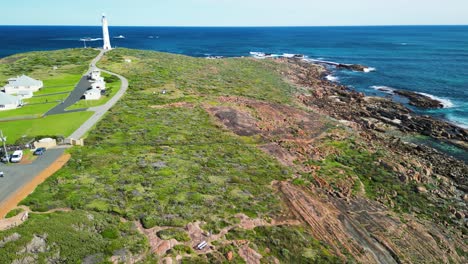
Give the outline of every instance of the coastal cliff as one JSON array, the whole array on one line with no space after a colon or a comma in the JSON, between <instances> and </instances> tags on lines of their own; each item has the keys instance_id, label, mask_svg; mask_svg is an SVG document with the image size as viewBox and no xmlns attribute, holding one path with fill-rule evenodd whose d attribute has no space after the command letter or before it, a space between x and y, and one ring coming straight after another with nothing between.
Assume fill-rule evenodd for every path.
<instances>
[{"instance_id":1,"label":"coastal cliff","mask_svg":"<svg viewBox=\"0 0 468 264\"><path fill-rule=\"evenodd\" d=\"M0 232L0 261L30 264L40 258L52 263L63 261L94 263L105 261L139 263L466 263L468 248L466 243L468 207L467 182L468 168L467 163L423 144L415 144L411 138L434 140L466 148L468 131L443 121L416 114L404 106L384 98L370 97L326 80L327 68L292 58L255 60L251 58L226 58L213 60L139 50L116 49L107 53L98 66L129 78L130 85L126 94L86 138L84 147L70 149L72 158L64 168L41 185L22 204L31 210L30 219L22 225ZM59 227L59 231L48 228L48 221ZM67 243L68 237L81 243ZM69 208L61 213L53 210ZM204 241L207 247L197 247Z\"/></svg>"}]
</instances>

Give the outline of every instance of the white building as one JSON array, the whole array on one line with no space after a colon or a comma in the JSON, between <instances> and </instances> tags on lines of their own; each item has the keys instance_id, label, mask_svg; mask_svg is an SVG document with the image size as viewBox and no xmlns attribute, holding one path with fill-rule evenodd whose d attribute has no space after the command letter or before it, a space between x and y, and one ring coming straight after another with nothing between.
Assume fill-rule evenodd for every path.
<instances>
[{"instance_id":1,"label":"white building","mask_svg":"<svg viewBox=\"0 0 468 264\"><path fill-rule=\"evenodd\" d=\"M28 99L33 97L33 93L32 91L22 90L23 91L19 91L16 95L17 96L21 99Z\"/></svg>"},{"instance_id":2,"label":"white building","mask_svg":"<svg viewBox=\"0 0 468 264\"><path fill-rule=\"evenodd\" d=\"M106 83L103 81L99 81L95 82L91 84L91 88L102 90L106 90Z\"/></svg>"},{"instance_id":3,"label":"white building","mask_svg":"<svg viewBox=\"0 0 468 264\"><path fill-rule=\"evenodd\" d=\"M92 68L89 74L89 79L92 81L96 81L103 80L103 79L100 74L101 74L101 71L97 68L96 67L92 67Z\"/></svg>"},{"instance_id":4,"label":"white building","mask_svg":"<svg viewBox=\"0 0 468 264\"><path fill-rule=\"evenodd\" d=\"M22 106L23 104L23 102L19 97L0 92L0 111L6 110L10 110L18 108Z\"/></svg>"},{"instance_id":5,"label":"white building","mask_svg":"<svg viewBox=\"0 0 468 264\"><path fill-rule=\"evenodd\" d=\"M83 95L85 100L97 100L101 98L101 90L94 88L89 88Z\"/></svg>"},{"instance_id":6,"label":"white building","mask_svg":"<svg viewBox=\"0 0 468 264\"><path fill-rule=\"evenodd\" d=\"M102 23L103 37L103 49L106 50L110 50L111 48L109 32L108 26L108 22L106 17L103 13L102 19Z\"/></svg>"},{"instance_id":7,"label":"white building","mask_svg":"<svg viewBox=\"0 0 468 264\"><path fill-rule=\"evenodd\" d=\"M21 75L23 76L19 76L16 78L11 78L8 80L8 84L4 86L3 90L8 94L17 94L21 92L22 91L26 91L35 92L42 88L43 86L43 82L39 80L36 80L32 78L25 75Z\"/></svg>"},{"instance_id":8,"label":"white building","mask_svg":"<svg viewBox=\"0 0 468 264\"><path fill-rule=\"evenodd\" d=\"M87 90L89 91L92 89L99 90L100 92L106 90L106 84L103 77L101 77L101 72L98 68L94 67L93 67L90 72L88 76L89 79L91 83L90 89ZM90 95L86 96L86 92L85 94L85 99L88 100L96 100L95 98L98 96ZM90 97L95 99L87 99L90 98ZM100 94L99 96L98 100L100 98ZM93 93L95 92L90 92Z\"/></svg>"}]
</instances>

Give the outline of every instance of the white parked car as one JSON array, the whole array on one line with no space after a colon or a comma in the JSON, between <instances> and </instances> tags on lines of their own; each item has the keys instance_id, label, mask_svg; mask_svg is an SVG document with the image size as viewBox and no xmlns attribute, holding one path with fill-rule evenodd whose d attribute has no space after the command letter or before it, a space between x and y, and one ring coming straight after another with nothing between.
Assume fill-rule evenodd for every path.
<instances>
[{"instance_id":1,"label":"white parked car","mask_svg":"<svg viewBox=\"0 0 468 264\"><path fill-rule=\"evenodd\" d=\"M11 155L10 162L15 163L17 163L21 161L23 157L23 151L21 150L16 150L18 151L13 151L15 152Z\"/></svg>"}]
</instances>

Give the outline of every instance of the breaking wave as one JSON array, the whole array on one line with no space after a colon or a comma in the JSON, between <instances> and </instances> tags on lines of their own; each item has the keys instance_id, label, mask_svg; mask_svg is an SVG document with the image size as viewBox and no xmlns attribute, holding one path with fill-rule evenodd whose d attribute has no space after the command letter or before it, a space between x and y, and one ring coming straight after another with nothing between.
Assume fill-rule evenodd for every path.
<instances>
[{"instance_id":1,"label":"breaking wave","mask_svg":"<svg viewBox=\"0 0 468 264\"><path fill-rule=\"evenodd\" d=\"M448 99L435 96L431 94L420 92L414 92L425 96L426 96L441 103L443 106L443 108L451 108L455 106L455 105L452 101ZM396 94L393 92L397 89L391 87L385 86L380 86L374 85L376 86L371 86L370 88L383 92L390 94Z\"/></svg>"},{"instance_id":2,"label":"breaking wave","mask_svg":"<svg viewBox=\"0 0 468 264\"><path fill-rule=\"evenodd\" d=\"M442 104L444 108L451 108L455 106L451 100L444 98L438 97L427 93L417 92L420 94L428 97L434 100L438 101Z\"/></svg>"},{"instance_id":3,"label":"breaking wave","mask_svg":"<svg viewBox=\"0 0 468 264\"><path fill-rule=\"evenodd\" d=\"M331 75L327 75L325 78L329 81L334 82L338 82L339 78L335 76Z\"/></svg>"}]
</instances>

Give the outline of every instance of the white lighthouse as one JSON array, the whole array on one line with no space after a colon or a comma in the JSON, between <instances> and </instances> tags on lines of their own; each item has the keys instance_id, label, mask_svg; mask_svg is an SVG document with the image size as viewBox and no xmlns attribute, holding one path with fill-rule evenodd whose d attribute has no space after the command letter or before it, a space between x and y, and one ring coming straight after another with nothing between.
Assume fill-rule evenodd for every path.
<instances>
[{"instance_id":1,"label":"white lighthouse","mask_svg":"<svg viewBox=\"0 0 468 264\"><path fill-rule=\"evenodd\" d=\"M102 16L102 20L103 36L103 49L106 50L110 50L111 48L109 33L108 26L108 22L106 17L104 13Z\"/></svg>"}]
</instances>

